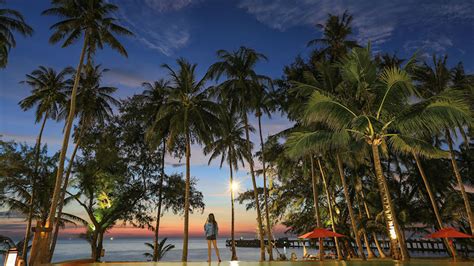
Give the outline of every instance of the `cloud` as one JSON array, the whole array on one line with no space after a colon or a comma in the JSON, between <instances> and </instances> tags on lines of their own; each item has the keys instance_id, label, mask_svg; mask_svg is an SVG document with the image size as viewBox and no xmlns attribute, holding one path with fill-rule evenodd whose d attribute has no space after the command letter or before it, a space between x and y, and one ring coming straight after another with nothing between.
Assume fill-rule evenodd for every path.
<instances>
[{"instance_id":1,"label":"cloud","mask_svg":"<svg viewBox=\"0 0 474 266\"><path fill-rule=\"evenodd\" d=\"M31 145L35 145L37 136L35 135L23 135L4 133L0 132L0 137L5 140L12 140L16 142L25 143L27 143ZM48 146L55 145L62 145L62 138L54 137L43 136L42 139L42 144L47 144Z\"/></svg>"},{"instance_id":2,"label":"cloud","mask_svg":"<svg viewBox=\"0 0 474 266\"><path fill-rule=\"evenodd\" d=\"M144 2L150 7L160 12L175 11L189 6L198 1L188 0L145 0Z\"/></svg>"},{"instance_id":3,"label":"cloud","mask_svg":"<svg viewBox=\"0 0 474 266\"><path fill-rule=\"evenodd\" d=\"M140 73L136 73L132 71L118 68L112 68L112 69L104 74L104 80L108 83L110 83L116 85L123 85L129 87L133 87L133 88L141 86L141 85L145 80L144 76L143 78Z\"/></svg>"},{"instance_id":4,"label":"cloud","mask_svg":"<svg viewBox=\"0 0 474 266\"><path fill-rule=\"evenodd\" d=\"M188 0L120 0L109 0L113 3L121 7L118 12L118 16L122 23L132 31L135 35L135 39L150 49L156 50L165 55L170 56L178 49L186 46L190 39L190 34L188 25L185 18L175 12L169 13L172 11L178 11L198 1Z\"/></svg>"},{"instance_id":5,"label":"cloud","mask_svg":"<svg viewBox=\"0 0 474 266\"><path fill-rule=\"evenodd\" d=\"M413 52L420 51L422 57L428 57L433 53L437 54L441 54L446 53L447 49L448 48L453 46L453 43L451 39L444 35L439 36L423 40L411 40L404 43L404 49L408 52Z\"/></svg>"},{"instance_id":6,"label":"cloud","mask_svg":"<svg viewBox=\"0 0 474 266\"><path fill-rule=\"evenodd\" d=\"M474 2L468 2L459 0L447 2L439 0L428 0L412 1L408 0L394 1L375 1L325 0L241 0L238 6L255 16L257 20L275 29L283 31L296 26L313 26L318 23L324 22L328 13L340 14L347 10L354 16L353 27L356 38L361 44L370 41L374 44L381 44L390 40L397 29L404 30L413 26L433 29L444 24L447 19L451 22L471 23L474 18Z\"/></svg>"}]
</instances>

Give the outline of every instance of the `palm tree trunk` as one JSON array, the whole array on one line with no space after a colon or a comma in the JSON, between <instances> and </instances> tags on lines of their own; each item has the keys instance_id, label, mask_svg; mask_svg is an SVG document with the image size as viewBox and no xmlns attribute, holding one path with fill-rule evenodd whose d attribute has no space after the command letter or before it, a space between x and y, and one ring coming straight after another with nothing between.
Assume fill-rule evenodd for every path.
<instances>
[{"instance_id":1,"label":"palm tree trunk","mask_svg":"<svg viewBox=\"0 0 474 266\"><path fill-rule=\"evenodd\" d=\"M259 134L261 145L261 150L263 178L264 199L265 209L266 223L267 231L268 245L269 261L273 261L272 234L272 230L269 213L268 202L268 194L266 182L266 167L264 153L264 145L262 133L261 118L261 113L259 110L257 115L259 128Z\"/></svg>"},{"instance_id":2,"label":"palm tree trunk","mask_svg":"<svg viewBox=\"0 0 474 266\"><path fill-rule=\"evenodd\" d=\"M363 235L363 237L367 251L367 259L371 259L376 258L376 255L375 255L370 247L370 240L368 237L366 228L363 224L364 229L362 233ZM358 206L359 207L358 210L359 221L361 221L363 217L362 210L361 201L356 191L355 195Z\"/></svg>"},{"instance_id":3,"label":"palm tree trunk","mask_svg":"<svg viewBox=\"0 0 474 266\"><path fill-rule=\"evenodd\" d=\"M329 191L328 185L326 181L325 173L324 173L320 159L318 158L317 160L320 172L323 182L325 190L328 203L328 207L332 226L333 231L336 232L334 215L333 212L332 199L330 194ZM342 260L343 258L337 237L334 237L338 260Z\"/></svg>"},{"instance_id":4,"label":"palm tree trunk","mask_svg":"<svg viewBox=\"0 0 474 266\"><path fill-rule=\"evenodd\" d=\"M382 171L381 160L380 161L378 146L375 144L371 144L377 181L382 201L383 210L387 228L389 235L391 245L392 253L392 258L397 259L408 260L409 257L398 221L394 209L388 185Z\"/></svg>"},{"instance_id":5,"label":"palm tree trunk","mask_svg":"<svg viewBox=\"0 0 474 266\"><path fill-rule=\"evenodd\" d=\"M445 131L449 149L451 162L459 188L461 192L462 197L464 201L465 206L471 229L471 233L474 237L474 218L468 196L465 190L464 184L458 168L454 152L453 146L453 142L451 137L450 132L447 128Z\"/></svg>"},{"instance_id":6,"label":"palm tree trunk","mask_svg":"<svg viewBox=\"0 0 474 266\"><path fill-rule=\"evenodd\" d=\"M350 199L349 190L345 179L343 166L342 161L339 154L336 155L338 169L340 178L343 186L344 194L349 213L350 220L355 239L356 241L357 247L363 260L365 260L366 259L362 244L360 238L356 223L356 218L353 211L353 207ZM359 256L356 251L356 256Z\"/></svg>"},{"instance_id":7,"label":"palm tree trunk","mask_svg":"<svg viewBox=\"0 0 474 266\"><path fill-rule=\"evenodd\" d=\"M34 176L32 176L31 182L32 188L31 197L29 203L28 218L24 241L22 249L22 257L25 262L27 261L28 249L29 240L31 236L31 228L33 216L34 208L34 200L36 192L35 189L36 185L36 181L38 173L39 164L41 147L41 142L42 136L45 126L47 119L47 114L44 114L43 120L37 140L35 150L36 148L35 161Z\"/></svg>"},{"instance_id":8,"label":"palm tree trunk","mask_svg":"<svg viewBox=\"0 0 474 266\"><path fill-rule=\"evenodd\" d=\"M71 157L66 173L64 183L61 192L60 201L58 207L57 218L55 221L54 230L52 238L51 246L50 248L49 261L50 263L53 257L56 244L59 231L60 218L62 214L62 212L64 205L64 201L68 185L69 178L72 171L73 164L77 151L79 147L81 138L79 137L72 154Z\"/></svg>"},{"instance_id":9,"label":"palm tree trunk","mask_svg":"<svg viewBox=\"0 0 474 266\"><path fill-rule=\"evenodd\" d=\"M429 185L427 177L421 164L421 162L418 156L415 152L411 152L415 160L416 164L421 176L428 194L438 225L439 229L443 229L443 225L436 201L435 197ZM453 249L449 243L449 241L446 237L443 241L445 242L445 246L447 247L447 251L454 259L456 255L456 254L454 249Z\"/></svg>"},{"instance_id":10,"label":"palm tree trunk","mask_svg":"<svg viewBox=\"0 0 474 266\"><path fill-rule=\"evenodd\" d=\"M380 244L378 241L377 235L374 231L372 234L373 239L378 251L380 258L386 258L387 256L380 245ZM365 211L366 211L366 215L368 219L371 219L371 215L365 199L365 195L363 189L361 189L361 195Z\"/></svg>"},{"instance_id":11,"label":"palm tree trunk","mask_svg":"<svg viewBox=\"0 0 474 266\"><path fill-rule=\"evenodd\" d=\"M36 260L36 254L30 262L30 266L34 263L42 264L43 263L47 263L49 258L49 246L52 228L51 227L54 223L58 201L60 195L64 169L64 165L72 126L74 120L76 103L76 96L80 78L80 74L82 69L83 63L88 41L88 33L86 32L78 66L77 67L74 83L71 95L70 108L66 125L64 134L62 147L60 155L57 173L51 203L49 214L44 227L44 234L40 239L37 257L39 258Z\"/></svg>"},{"instance_id":12,"label":"palm tree trunk","mask_svg":"<svg viewBox=\"0 0 474 266\"><path fill-rule=\"evenodd\" d=\"M191 153L190 148L191 150L190 143L190 135L188 130L187 128L186 137L186 169L185 194L184 227L183 252L182 250L182 261L185 262L187 261L188 253L188 248L189 228L189 208L190 204L189 199L190 201L190 159Z\"/></svg>"},{"instance_id":13,"label":"palm tree trunk","mask_svg":"<svg viewBox=\"0 0 474 266\"><path fill-rule=\"evenodd\" d=\"M166 143L165 139L163 139L162 150L161 175L158 193L158 204L156 220L154 236L153 261L157 262L159 259L159 234L160 226L161 214L162 202L163 198L162 195L163 185L165 177L165 161L166 147Z\"/></svg>"},{"instance_id":14,"label":"palm tree trunk","mask_svg":"<svg viewBox=\"0 0 474 266\"><path fill-rule=\"evenodd\" d=\"M234 201L233 176L233 165L232 158L233 154L229 152L229 163L230 175L231 205L231 261L237 261L238 259L236 254L235 237L235 216Z\"/></svg>"},{"instance_id":15,"label":"palm tree trunk","mask_svg":"<svg viewBox=\"0 0 474 266\"><path fill-rule=\"evenodd\" d=\"M318 181L315 174L314 163L314 159L312 155L310 156L311 170L312 185L313 193L313 200L315 212L316 226L319 228L323 227L322 226L320 214L319 203L319 198ZM322 260L324 259L324 250L323 239L319 237L319 259Z\"/></svg>"},{"instance_id":16,"label":"palm tree trunk","mask_svg":"<svg viewBox=\"0 0 474 266\"><path fill-rule=\"evenodd\" d=\"M249 165L253 188L254 190L254 197L256 206L257 216L257 220L259 233L260 243L260 261L265 261L265 250L264 235L263 228L262 219L259 201L258 194L258 188L256 182L254 170L254 166L253 161L250 140L249 127L247 115L248 114L244 113L243 118L245 124L245 128L247 147L247 151L249 158Z\"/></svg>"}]
</instances>

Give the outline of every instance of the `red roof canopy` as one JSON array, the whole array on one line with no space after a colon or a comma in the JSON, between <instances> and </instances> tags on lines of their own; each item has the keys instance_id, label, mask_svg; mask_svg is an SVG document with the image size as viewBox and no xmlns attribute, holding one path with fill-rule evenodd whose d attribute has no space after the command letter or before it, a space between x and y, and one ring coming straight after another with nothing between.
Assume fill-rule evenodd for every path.
<instances>
[{"instance_id":1,"label":"red roof canopy","mask_svg":"<svg viewBox=\"0 0 474 266\"><path fill-rule=\"evenodd\" d=\"M334 231L327 230L323 228L317 228L312 231L302 235L297 238L301 238L303 239L318 238L337 237L345 237L344 235L333 232Z\"/></svg>"},{"instance_id":2,"label":"red roof canopy","mask_svg":"<svg viewBox=\"0 0 474 266\"><path fill-rule=\"evenodd\" d=\"M426 236L424 237L427 238L472 238L472 236L458 231L453 228L445 228L440 230Z\"/></svg>"}]
</instances>

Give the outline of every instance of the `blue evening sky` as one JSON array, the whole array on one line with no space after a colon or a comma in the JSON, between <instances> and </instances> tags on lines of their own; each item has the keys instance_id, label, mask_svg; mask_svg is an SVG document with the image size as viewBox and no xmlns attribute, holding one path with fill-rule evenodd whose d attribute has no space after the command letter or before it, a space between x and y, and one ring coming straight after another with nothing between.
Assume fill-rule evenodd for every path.
<instances>
[{"instance_id":1,"label":"blue evening sky","mask_svg":"<svg viewBox=\"0 0 474 266\"><path fill-rule=\"evenodd\" d=\"M311 50L305 46L308 41L322 35L313 25L324 22L328 13L342 14L345 9L354 15L353 38L364 44L370 41L375 52L394 52L405 58L418 50L423 58L434 54L449 54L449 63L453 65L462 60L468 72L474 72L474 1L410 0L377 1L345 0L107 0L119 6L120 10L117 15L122 24L134 32L134 37L121 39L129 54L127 59L110 49L99 51L95 60L110 70L103 79L104 83L118 87L116 98L123 98L141 92L140 84L145 81L152 81L166 76L164 71L160 66L164 63L173 65L177 57L184 57L198 65L198 72L201 76L216 59L215 52L219 49L233 50L242 45L251 47L266 55L270 59L257 65L259 72L274 78L281 77L284 64L290 64L297 54L305 55ZM50 27L58 18L42 16L41 12L50 6L48 0L6 0L6 7L22 11L26 21L36 30L32 38L17 37L17 47L12 50L7 68L0 71L0 134L3 138L33 143L40 126L34 125L34 111L22 112L16 103L29 94L29 87L19 83L30 72L40 65L49 66L58 69L68 66L76 66L80 51L79 45L66 48L49 44ZM217 163L206 167L207 160L198 147L193 147L192 174L199 179L199 187L204 193L208 211L212 211L223 216L221 220L228 220L229 199L227 193L227 168L219 169ZM60 148L62 123L48 121L43 139L54 152ZM278 113L271 118L264 120L264 135L268 136L290 126ZM243 205L237 210L246 216L247 226L252 227L255 221L253 214L245 215ZM238 174L244 187L251 187L245 172L241 170ZM170 167L168 171L182 172L182 167L174 168ZM192 219L203 220L203 216L194 215ZM167 162L177 162L171 158Z\"/></svg>"}]
</instances>

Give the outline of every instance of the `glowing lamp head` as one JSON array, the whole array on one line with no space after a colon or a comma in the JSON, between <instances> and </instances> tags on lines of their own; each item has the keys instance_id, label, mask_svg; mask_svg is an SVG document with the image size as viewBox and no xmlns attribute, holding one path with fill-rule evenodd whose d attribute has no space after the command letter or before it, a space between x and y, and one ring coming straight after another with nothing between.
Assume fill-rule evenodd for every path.
<instances>
[{"instance_id":1,"label":"glowing lamp head","mask_svg":"<svg viewBox=\"0 0 474 266\"><path fill-rule=\"evenodd\" d=\"M239 182L235 181L229 183L229 188L232 192L236 192L239 191L240 186Z\"/></svg>"}]
</instances>

